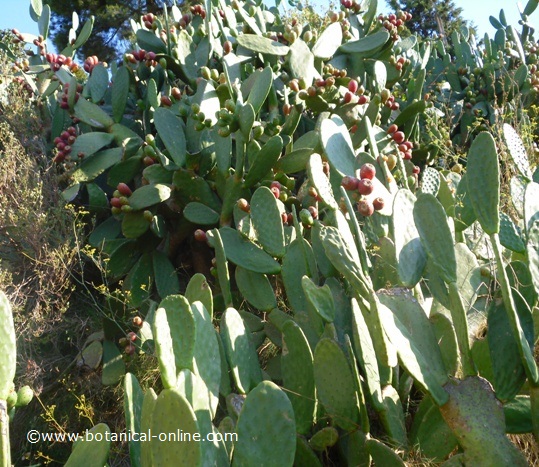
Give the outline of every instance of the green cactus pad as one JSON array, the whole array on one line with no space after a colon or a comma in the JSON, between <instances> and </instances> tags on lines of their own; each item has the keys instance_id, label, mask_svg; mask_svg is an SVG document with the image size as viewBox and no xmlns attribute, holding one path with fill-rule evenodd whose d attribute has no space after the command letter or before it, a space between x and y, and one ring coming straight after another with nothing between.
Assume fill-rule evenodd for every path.
<instances>
[{"instance_id":1,"label":"green cactus pad","mask_svg":"<svg viewBox=\"0 0 539 467\"><path fill-rule=\"evenodd\" d=\"M424 398L419 407L415 415L412 427L410 431L410 441L413 445L417 445L423 456L438 462L442 461L454 450L458 443L457 439L445 422L441 414L438 406L434 404L430 398Z\"/></svg>"},{"instance_id":2,"label":"green cactus pad","mask_svg":"<svg viewBox=\"0 0 539 467\"><path fill-rule=\"evenodd\" d=\"M339 434L337 430L333 427L329 426L323 428L314 434L309 440L309 444L313 450L318 451L324 451L328 449L336 444L339 438Z\"/></svg>"},{"instance_id":3,"label":"green cactus pad","mask_svg":"<svg viewBox=\"0 0 539 467\"><path fill-rule=\"evenodd\" d=\"M110 429L106 424L101 423L88 430L88 435L84 435L87 439L77 441L74 446L73 451L65 464L68 467L77 467L83 465L90 467L101 467L107 463L110 449Z\"/></svg>"},{"instance_id":4,"label":"green cactus pad","mask_svg":"<svg viewBox=\"0 0 539 467\"><path fill-rule=\"evenodd\" d=\"M405 417L402 404L397 390L392 385L385 385L382 390L382 394L384 409L379 414L382 422L391 444L402 449L407 447L408 442L405 424Z\"/></svg>"},{"instance_id":5,"label":"green cactus pad","mask_svg":"<svg viewBox=\"0 0 539 467\"><path fill-rule=\"evenodd\" d=\"M127 238L137 238L143 235L149 228L150 224L144 215L143 211L135 211L133 212L129 212L124 214L122 221L122 231L123 235Z\"/></svg>"},{"instance_id":6,"label":"green cactus pad","mask_svg":"<svg viewBox=\"0 0 539 467\"><path fill-rule=\"evenodd\" d=\"M290 244L283 259L282 266L282 278L290 305L293 310L298 311L307 309L307 300L302 288L301 283L302 277L306 275L318 281L316 264L312 248L308 242L302 238L298 238Z\"/></svg>"},{"instance_id":7,"label":"green cactus pad","mask_svg":"<svg viewBox=\"0 0 539 467\"><path fill-rule=\"evenodd\" d=\"M155 402L151 424L151 430L153 434L169 437L179 433L185 436L182 440L172 438L161 441L157 438L151 441L151 451L152 465L157 465L165 467L178 465L178 459L186 465L195 466L201 465L202 457L202 443L192 440L188 441L187 435L193 436L200 431L195 414L188 401L176 389L164 389Z\"/></svg>"},{"instance_id":8,"label":"green cactus pad","mask_svg":"<svg viewBox=\"0 0 539 467\"><path fill-rule=\"evenodd\" d=\"M235 272L235 277L238 288L242 296L253 306L259 310L264 311L269 311L277 307L277 304L274 291L266 275L253 272L238 266Z\"/></svg>"},{"instance_id":9,"label":"green cactus pad","mask_svg":"<svg viewBox=\"0 0 539 467\"><path fill-rule=\"evenodd\" d=\"M365 443L368 452L371 456L376 465L391 467L405 467L406 464L404 462L393 449L381 442L375 439L368 439Z\"/></svg>"},{"instance_id":10,"label":"green cactus pad","mask_svg":"<svg viewBox=\"0 0 539 467\"><path fill-rule=\"evenodd\" d=\"M329 323L334 321L335 315L335 306L332 293L328 285L326 285L319 287L307 276L303 276L301 280L301 285L302 287L308 302L311 306L320 316L324 320Z\"/></svg>"},{"instance_id":11,"label":"green cactus pad","mask_svg":"<svg viewBox=\"0 0 539 467\"><path fill-rule=\"evenodd\" d=\"M86 182L94 180L98 176L122 160L122 154L123 152L121 148L104 149L96 153L91 156L84 158L76 170L74 170L71 176L74 182Z\"/></svg>"},{"instance_id":12,"label":"green cactus pad","mask_svg":"<svg viewBox=\"0 0 539 467\"><path fill-rule=\"evenodd\" d=\"M188 220L194 224L201 225L216 225L219 221L219 213L215 212L214 210L203 204L198 202L189 202L184 209L183 214L186 218Z\"/></svg>"},{"instance_id":13,"label":"green cactus pad","mask_svg":"<svg viewBox=\"0 0 539 467\"><path fill-rule=\"evenodd\" d=\"M153 328L153 333L155 344L155 348L159 363L161 377L164 388L171 388L175 387L177 378L177 373L173 345L173 341L168 321L167 311L163 308L158 308L155 314L155 318Z\"/></svg>"},{"instance_id":14,"label":"green cactus pad","mask_svg":"<svg viewBox=\"0 0 539 467\"><path fill-rule=\"evenodd\" d=\"M114 121L119 123L123 118L129 94L130 82L131 79L128 67L119 67L114 77L111 96L112 104L112 108Z\"/></svg>"},{"instance_id":15,"label":"green cactus pad","mask_svg":"<svg viewBox=\"0 0 539 467\"><path fill-rule=\"evenodd\" d=\"M375 33L370 34L360 39L353 41L349 41L340 46L339 50L345 53L353 54L357 56L374 54L378 50L389 40L390 36L388 32L383 29Z\"/></svg>"},{"instance_id":16,"label":"green cactus pad","mask_svg":"<svg viewBox=\"0 0 539 467\"><path fill-rule=\"evenodd\" d=\"M155 391L151 388L149 388L144 395L141 412L140 421L140 429L142 433L147 433L151 426L153 412L157 398ZM151 465L151 445L148 439L146 442L140 442L140 457L141 465L145 466L147 465Z\"/></svg>"},{"instance_id":17,"label":"green cactus pad","mask_svg":"<svg viewBox=\"0 0 539 467\"><path fill-rule=\"evenodd\" d=\"M114 120L104 111L98 106L82 98L77 101L74 108L75 116L85 123L95 128L102 129L106 129L110 127L114 124Z\"/></svg>"},{"instance_id":18,"label":"green cactus pad","mask_svg":"<svg viewBox=\"0 0 539 467\"><path fill-rule=\"evenodd\" d=\"M505 424L503 408L495 396L491 386L485 379L478 377L469 377L461 381L457 380L448 383L444 388L450 395L448 403L440 407L443 418L456 436L460 445L464 451L464 459L465 465L505 465L524 466L528 465L523 455L509 440L505 434Z\"/></svg>"},{"instance_id":19,"label":"green cactus pad","mask_svg":"<svg viewBox=\"0 0 539 467\"><path fill-rule=\"evenodd\" d=\"M127 373L124 380L124 409L126 421L126 430L131 433L141 433L141 422L143 406L144 395L137 379L132 373ZM140 467L142 465L141 450L141 441L132 439L129 442L129 449L131 465Z\"/></svg>"},{"instance_id":20,"label":"green cactus pad","mask_svg":"<svg viewBox=\"0 0 539 467\"><path fill-rule=\"evenodd\" d=\"M8 398L15 375L16 365L16 339L12 311L11 306L4 292L0 291L0 399L5 400Z\"/></svg>"},{"instance_id":21,"label":"green cactus pad","mask_svg":"<svg viewBox=\"0 0 539 467\"><path fill-rule=\"evenodd\" d=\"M459 182L455 198L455 230L459 232L464 230L471 225L477 218L468 194L467 174L464 174Z\"/></svg>"},{"instance_id":22,"label":"green cactus pad","mask_svg":"<svg viewBox=\"0 0 539 467\"><path fill-rule=\"evenodd\" d=\"M451 320L447 315L440 313L431 313L429 320L433 325L433 329L439 346L446 370L447 374L454 376L457 372L459 359L458 348L455 332Z\"/></svg>"},{"instance_id":23,"label":"green cactus pad","mask_svg":"<svg viewBox=\"0 0 539 467\"><path fill-rule=\"evenodd\" d=\"M526 247L522 238L520 230L513 222L509 216L501 211L500 216L500 229L499 233L500 243L506 248L512 251L519 253L525 253Z\"/></svg>"},{"instance_id":24,"label":"green cactus pad","mask_svg":"<svg viewBox=\"0 0 539 467\"><path fill-rule=\"evenodd\" d=\"M318 398L336 425L347 431L352 431L358 426L359 418L359 413L356 400L357 395L354 378L348 362L343 352L335 341L324 337L318 342L314 354L314 376Z\"/></svg>"},{"instance_id":25,"label":"green cactus pad","mask_svg":"<svg viewBox=\"0 0 539 467\"><path fill-rule=\"evenodd\" d=\"M195 175L191 172L183 169L181 169L174 172L173 181L175 188L175 195L180 202L186 205L190 202L199 202L209 207L217 212L221 211L221 204L216 195L208 184L204 178Z\"/></svg>"},{"instance_id":26,"label":"green cactus pad","mask_svg":"<svg viewBox=\"0 0 539 467\"><path fill-rule=\"evenodd\" d=\"M420 235L421 241L436 270L445 282L456 282L456 262L455 251L453 245L454 242L451 234L444 209L437 199L432 194L421 194L417 199L414 205L413 212L415 223L418 231Z\"/></svg>"},{"instance_id":27,"label":"green cactus pad","mask_svg":"<svg viewBox=\"0 0 539 467\"><path fill-rule=\"evenodd\" d=\"M447 377L445 367L440 349L438 345L435 333L423 309L409 291L400 289L393 289L390 291L381 291L377 294L380 302L389 308L407 330L410 336L411 341L423 356L427 362L428 367L436 377L438 385L444 385L447 381Z\"/></svg>"},{"instance_id":28,"label":"green cactus pad","mask_svg":"<svg viewBox=\"0 0 539 467\"><path fill-rule=\"evenodd\" d=\"M142 186L134 191L132 195L129 198L129 204L133 210L140 210L167 200L171 194L171 188L165 185L159 184L157 185L150 185Z\"/></svg>"},{"instance_id":29,"label":"green cactus pad","mask_svg":"<svg viewBox=\"0 0 539 467\"><path fill-rule=\"evenodd\" d=\"M258 242L260 243L264 250L274 257L281 258L285 252L285 243L283 225L281 217L281 210L278 205L278 201L269 188L262 186L255 191L251 199L250 208L251 221L256 232Z\"/></svg>"},{"instance_id":30,"label":"green cactus pad","mask_svg":"<svg viewBox=\"0 0 539 467\"><path fill-rule=\"evenodd\" d=\"M534 182L528 183L525 188L524 199L524 226L529 237L529 233L532 228L535 221L539 220L539 184Z\"/></svg>"},{"instance_id":31,"label":"green cactus pad","mask_svg":"<svg viewBox=\"0 0 539 467\"><path fill-rule=\"evenodd\" d=\"M182 120L176 117L176 116L171 110L164 108L157 108L154 113L154 120L157 131L168 151L169 157L177 166L181 167L185 164L186 156L186 149L185 126Z\"/></svg>"},{"instance_id":32,"label":"green cactus pad","mask_svg":"<svg viewBox=\"0 0 539 467\"><path fill-rule=\"evenodd\" d=\"M352 336L354 352L366 379L367 388L368 388L372 403L378 412L383 409L382 393L380 383L380 377L377 358L369 331L356 299L352 299Z\"/></svg>"},{"instance_id":33,"label":"green cactus pad","mask_svg":"<svg viewBox=\"0 0 539 467\"><path fill-rule=\"evenodd\" d=\"M310 156L307 166L307 171L311 182L316 189L319 197L323 202L326 205L333 210L337 210L338 206L333 193L329 179L323 172L323 165L321 155L315 153Z\"/></svg>"},{"instance_id":34,"label":"green cactus pad","mask_svg":"<svg viewBox=\"0 0 539 467\"><path fill-rule=\"evenodd\" d=\"M317 40L312 49L312 52L315 57L323 59L328 59L332 58L342 42L343 35L342 34L342 29L337 21L336 23L331 24L325 29Z\"/></svg>"},{"instance_id":35,"label":"green cactus pad","mask_svg":"<svg viewBox=\"0 0 539 467\"><path fill-rule=\"evenodd\" d=\"M239 313L233 308L228 308L223 315L221 319L221 333L224 350L238 390L244 394L247 393L260 382L262 378L258 356L249 337L249 333Z\"/></svg>"},{"instance_id":36,"label":"green cactus pad","mask_svg":"<svg viewBox=\"0 0 539 467\"><path fill-rule=\"evenodd\" d=\"M201 302L194 302L191 305L196 326L195 327L196 332L195 343L193 354L194 362L194 371L205 383L207 388L209 401L209 408L212 420L215 416L219 400L219 390L221 379L221 358L219 348L218 337L214 330L210 316L207 310Z\"/></svg>"},{"instance_id":37,"label":"green cactus pad","mask_svg":"<svg viewBox=\"0 0 539 467\"><path fill-rule=\"evenodd\" d=\"M208 441L201 443L202 458L201 456L201 465L215 465L217 455L218 443L207 439L209 433L213 433L214 428L211 419L207 387L200 377L185 368L179 372L177 385L175 389L189 402L195 414L200 434Z\"/></svg>"},{"instance_id":38,"label":"green cactus pad","mask_svg":"<svg viewBox=\"0 0 539 467\"><path fill-rule=\"evenodd\" d=\"M250 392L243 405L237 424L236 432L238 437L234 447L233 466L293 466L296 448L296 427L292 405L284 392L271 381L263 381Z\"/></svg>"},{"instance_id":39,"label":"green cactus pad","mask_svg":"<svg viewBox=\"0 0 539 467\"><path fill-rule=\"evenodd\" d=\"M297 435L296 440L296 449L294 461L294 466L299 467L322 467L322 464L319 459L315 452L313 451L308 442L303 436Z\"/></svg>"},{"instance_id":40,"label":"green cactus pad","mask_svg":"<svg viewBox=\"0 0 539 467\"><path fill-rule=\"evenodd\" d=\"M414 287L420 280L426 264L426 253L420 240L419 235L413 219L413 209L415 202L415 197L409 190L403 189L398 191L395 197L393 207L393 230L392 234L395 242L395 252L398 266L397 271L402 285L406 287Z\"/></svg>"},{"instance_id":41,"label":"green cactus pad","mask_svg":"<svg viewBox=\"0 0 539 467\"><path fill-rule=\"evenodd\" d=\"M226 255L222 239L218 229L214 229L211 233L213 240L213 244L215 251L215 257L217 269L217 276L225 306L233 306L232 295L230 285L230 273Z\"/></svg>"},{"instance_id":42,"label":"green cactus pad","mask_svg":"<svg viewBox=\"0 0 539 467\"><path fill-rule=\"evenodd\" d=\"M236 230L229 227L222 227L219 231L225 250L227 258L235 264L251 271L266 274L278 274L281 268L278 262L262 249L244 237ZM208 234L209 245L213 245L214 239L211 230Z\"/></svg>"},{"instance_id":43,"label":"green cactus pad","mask_svg":"<svg viewBox=\"0 0 539 467\"><path fill-rule=\"evenodd\" d=\"M487 335L494 377L492 382L498 399L502 401L507 401L513 399L519 392L526 379L526 373L521 361L519 349L512 332L508 316L503 301L493 301L488 312L488 331Z\"/></svg>"},{"instance_id":44,"label":"green cactus pad","mask_svg":"<svg viewBox=\"0 0 539 467\"><path fill-rule=\"evenodd\" d=\"M529 162L528 155L520 137L513 127L506 123L503 126L504 139L509 150L509 153L521 175L530 180L532 179L532 175Z\"/></svg>"},{"instance_id":45,"label":"green cactus pad","mask_svg":"<svg viewBox=\"0 0 539 467\"><path fill-rule=\"evenodd\" d=\"M179 293L179 280L175 269L172 263L164 253L157 250L153 252L152 257L154 276L156 287L160 297L162 298Z\"/></svg>"},{"instance_id":46,"label":"green cactus pad","mask_svg":"<svg viewBox=\"0 0 539 467\"><path fill-rule=\"evenodd\" d=\"M121 354L115 343L109 340L103 340L103 358L102 381L102 385L114 385L118 383L125 374L125 364Z\"/></svg>"},{"instance_id":47,"label":"green cactus pad","mask_svg":"<svg viewBox=\"0 0 539 467\"><path fill-rule=\"evenodd\" d=\"M186 299L191 303L198 301L202 303L209 314L211 319L213 319L213 295L210 286L207 281L205 275L198 273L192 276L187 286L185 294Z\"/></svg>"},{"instance_id":48,"label":"green cactus pad","mask_svg":"<svg viewBox=\"0 0 539 467\"><path fill-rule=\"evenodd\" d=\"M524 395L519 395L514 399L505 404L504 405L504 411L506 426L506 433L516 434L529 433L533 431L532 414L530 396Z\"/></svg>"},{"instance_id":49,"label":"green cactus pad","mask_svg":"<svg viewBox=\"0 0 539 467\"><path fill-rule=\"evenodd\" d=\"M312 427L314 419L316 406L315 386L313 368L313 356L307 340L300 327L289 319L283 326L283 350L281 358L281 370L283 383L283 387L292 404L295 416L297 433L308 434Z\"/></svg>"},{"instance_id":50,"label":"green cactus pad","mask_svg":"<svg viewBox=\"0 0 539 467\"><path fill-rule=\"evenodd\" d=\"M78 136L75 142L72 146L72 153L76 154L83 153L86 157L92 155L97 152L101 149L111 144L114 139L113 135L109 133L99 132L92 132L90 133L86 133Z\"/></svg>"},{"instance_id":51,"label":"green cactus pad","mask_svg":"<svg viewBox=\"0 0 539 467\"><path fill-rule=\"evenodd\" d=\"M283 148L283 140L279 134L270 138L264 145L257 154L246 176L243 184L245 188L250 188L261 180L273 168L280 156Z\"/></svg>"},{"instance_id":52,"label":"green cactus pad","mask_svg":"<svg viewBox=\"0 0 539 467\"><path fill-rule=\"evenodd\" d=\"M195 320L189 303L186 298L180 295L171 295L161 301L158 308L166 310L166 320L170 329L170 333L174 354L176 371L186 368L192 370L192 363L195 341Z\"/></svg>"},{"instance_id":53,"label":"green cactus pad","mask_svg":"<svg viewBox=\"0 0 539 467\"><path fill-rule=\"evenodd\" d=\"M490 235L499 231L500 178L498 157L495 142L492 136L488 133L482 131L474 140L469 151L467 161L467 173L468 195L479 222L486 233Z\"/></svg>"},{"instance_id":54,"label":"green cactus pad","mask_svg":"<svg viewBox=\"0 0 539 467\"><path fill-rule=\"evenodd\" d=\"M336 170L341 176L355 176L357 165L353 147L349 132L341 118L336 115L331 118L323 120L320 126L320 137L325 154L332 168Z\"/></svg>"},{"instance_id":55,"label":"green cactus pad","mask_svg":"<svg viewBox=\"0 0 539 467\"><path fill-rule=\"evenodd\" d=\"M447 376L443 364L433 367L427 356L418 348L414 341L416 329L413 336L404 325L392 311L384 305L380 304L379 309L384 330L387 334L391 342L396 348L400 363L417 382L421 387L431 395L438 405L442 405L446 403L448 399L448 395L441 385L441 381L447 381Z\"/></svg>"},{"instance_id":56,"label":"green cactus pad","mask_svg":"<svg viewBox=\"0 0 539 467\"><path fill-rule=\"evenodd\" d=\"M253 34L242 34L238 36L237 40L239 44L247 49L258 53L279 56L286 56L289 51L289 47L276 41L271 40L271 39Z\"/></svg>"},{"instance_id":57,"label":"green cactus pad","mask_svg":"<svg viewBox=\"0 0 539 467\"><path fill-rule=\"evenodd\" d=\"M422 193L429 193L436 196L440 187L441 181L439 172L435 169L431 167L428 167L423 171L420 188Z\"/></svg>"}]
</instances>

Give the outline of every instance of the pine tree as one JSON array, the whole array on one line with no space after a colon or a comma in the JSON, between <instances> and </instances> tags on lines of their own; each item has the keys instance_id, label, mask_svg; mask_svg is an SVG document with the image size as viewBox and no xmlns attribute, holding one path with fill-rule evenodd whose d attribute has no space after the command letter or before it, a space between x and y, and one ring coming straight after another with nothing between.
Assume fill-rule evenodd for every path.
<instances>
[{"instance_id":1,"label":"pine tree","mask_svg":"<svg viewBox=\"0 0 539 467\"><path fill-rule=\"evenodd\" d=\"M79 16L81 26L92 14L95 18L93 33L87 42L79 51L81 58L86 56L97 55L100 60L110 62L118 58L130 44L129 39L132 33L129 20L132 19L140 21L140 16L147 13L162 14L164 5L171 7L175 0L117 0L113 2L109 0L46 0L52 10L51 27L51 34L54 45L60 52L68 43L68 32L72 24L72 14L74 10ZM177 0L176 3L180 8L192 2Z\"/></svg>"},{"instance_id":2,"label":"pine tree","mask_svg":"<svg viewBox=\"0 0 539 467\"><path fill-rule=\"evenodd\" d=\"M412 14L412 19L405 24L410 31L426 38L438 36L448 38L454 30L459 30L464 26L469 26L468 22L461 16L463 9L456 6L453 0L446 1L442 0L386 0L389 7L395 10L403 10Z\"/></svg>"}]
</instances>

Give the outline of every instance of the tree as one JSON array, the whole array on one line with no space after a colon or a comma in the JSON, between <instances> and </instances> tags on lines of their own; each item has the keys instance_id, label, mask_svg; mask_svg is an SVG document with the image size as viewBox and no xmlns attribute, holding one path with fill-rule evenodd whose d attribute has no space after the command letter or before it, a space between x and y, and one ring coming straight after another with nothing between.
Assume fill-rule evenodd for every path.
<instances>
[{"instance_id":1,"label":"tree","mask_svg":"<svg viewBox=\"0 0 539 467\"><path fill-rule=\"evenodd\" d=\"M442 0L386 0L388 5L395 10L403 10L412 14L412 19L405 24L411 32L426 38L438 36L448 38L454 30L458 30L464 26L468 26L468 22L461 16L463 9L456 6L453 0L446 1Z\"/></svg>"},{"instance_id":2,"label":"tree","mask_svg":"<svg viewBox=\"0 0 539 467\"><path fill-rule=\"evenodd\" d=\"M72 12L78 12L81 26L92 14L95 18L93 33L87 42L79 51L81 56L97 55L100 60L110 62L116 59L130 44L129 38L132 33L129 20L134 19L139 21L141 16L147 13L162 14L164 5L171 7L175 0L117 0L113 3L109 0L47 0L52 12L51 25L51 34L54 45L60 52L68 43L68 34L72 24ZM181 0L175 2L180 6Z\"/></svg>"}]
</instances>

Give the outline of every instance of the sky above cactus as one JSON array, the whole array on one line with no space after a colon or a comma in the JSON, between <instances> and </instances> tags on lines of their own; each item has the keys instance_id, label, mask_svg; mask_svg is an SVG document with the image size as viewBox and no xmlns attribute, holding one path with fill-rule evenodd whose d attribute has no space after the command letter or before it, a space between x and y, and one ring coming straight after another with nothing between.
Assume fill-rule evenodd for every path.
<instances>
[{"instance_id":1,"label":"sky above cactus","mask_svg":"<svg viewBox=\"0 0 539 467\"><path fill-rule=\"evenodd\" d=\"M491 15L498 17L500 9L504 8L508 23L518 27L519 14L516 1L499 0L479 1L456 0L455 5L464 9L462 16L476 25L480 39L487 32L492 36L494 29L489 23L488 16ZM9 29L16 28L23 32L37 34L37 24L31 20L25 4L29 4L29 0L0 0L0 10L3 12L0 16L0 29ZM318 6L319 11L323 11L328 2L321 0L317 0L312 3ZM539 13L535 12L531 17L532 24L539 25ZM384 1L380 0L381 11L385 13L389 12ZM267 0L266 4L273 4L273 1ZM527 1L520 2L525 5Z\"/></svg>"}]
</instances>

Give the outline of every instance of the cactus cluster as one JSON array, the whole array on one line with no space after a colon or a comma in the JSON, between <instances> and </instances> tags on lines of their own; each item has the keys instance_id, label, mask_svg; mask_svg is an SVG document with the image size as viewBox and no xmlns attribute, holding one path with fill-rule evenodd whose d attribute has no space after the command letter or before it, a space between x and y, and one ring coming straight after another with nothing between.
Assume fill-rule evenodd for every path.
<instances>
[{"instance_id":1,"label":"cactus cluster","mask_svg":"<svg viewBox=\"0 0 539 467\"><path fill-rule=\"evenodd\" d=\"M190 14L182 14L177 6L132 21L137 43L120 66L107 67L92 56L76 71L69 60L91 33L91 18L61 56L33 56L25 78L35 80L37 93L52 115L53 156L66 172L65 198L104 208L88 241L105 256L110 283L120 282L138 319L122 342L129 359L141 352L155 352L164 390L143 389L131 373L124 377L126 426L134 431L237 434L236 439L211 442L130 442L131 465L167 465L180 458L190 465L321 465L325 459L349 465L402 465L413 452L443 463L458 445L461 449L447 464L492 465L499 459L522 466L523 460L504 434L530 431L539 438L539 373L533 354L539 285L539 176L514 128L496 121L495 99L534 99L533 30L525 18L537 7L533 0L524 8L522 33L492 17L497 33L480 49L467 29L453 34L451 54L441 40L431 42L399 37L409 13L376 17L376 0L363 5L345 0L321 32L306 24L282 22L277 9L238 0L217 0L193 7ZM514 211L500 212L500 147L507 147L511 164ZM186 284L177 277L179 251L190 250L194 274ZM105 341L104 375L120 352L114 341ZM462 153L454 166L438 163L439 156L455 145ZM444 130L439 109L449 106L453 111ZM267 362L258 356L269 344L275 351ZM115 383L126 367L114 367ZM475 333L484 324L486 339ZM77 444L73 457L86 452Z\"/></svg>"}]
</instances>

